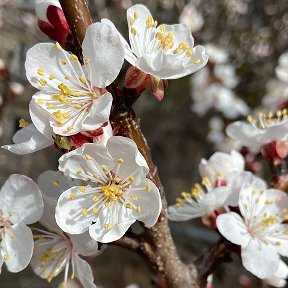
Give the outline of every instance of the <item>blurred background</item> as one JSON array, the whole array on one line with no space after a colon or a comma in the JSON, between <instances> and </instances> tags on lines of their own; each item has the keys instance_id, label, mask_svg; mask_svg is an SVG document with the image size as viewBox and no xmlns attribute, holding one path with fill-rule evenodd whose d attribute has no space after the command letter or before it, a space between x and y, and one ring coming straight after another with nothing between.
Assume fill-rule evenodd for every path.
<instances>
[{"instance_id":1,"label":"blurred background","mask_svg":"<svg viewBox=\"0 0 288 288\"><path fill-rule=\"evenodd\" d=\"M170 81L163 100L160 104L148 89L136 103L135 109L141 120L141 126L151 148L154 160L158 168L169 204L173 204L178 194L189 189L200 180L198 165L201 158L207 158L215 151L228 151L241 148L239 144L227 138L224 133L225 126L235 120L244 118L255 111L269 111L284 107L288 97L288 78L280 72L288 68L288 60L284 53L288 50L288 0L194 0L190 1L174 0L140 1L147 6L158 23L185 23L190 27L196 44L206 46L210 61L205 68L191 76L176 80ZM36 43L50 40L39 30L34 9L34 1L24 0L0 0L0 145L12 143L13 134L19 129L19 120L23 118L30 123L28 104L35 91L26 80L24 63L27 50ZM133 253L111 245L102 255L92 260L96 283L105 288L122 288L133 282L144 288L153 287L153 278L142 259ZM5 150L0 149L0 180L1 186L9 175L15 173L24 174L36 180L40 173L48 169L56 170L60 153L52 147L26 156L17 156ZM171 230L182 258L188 260L193 260L218 240L218 235L197 220L180 223L171 223ZM214 287L268 287L255 279L241 267L241 262L237 257L233 257L233 263L224 263L214 274ZM96 0L88 2L95 22L101 18L110 18L120 31L127 37L126 9L139 1L123 0L113 1ZM4 267L0 280L0 288L49 287L57 287L57 279L51 284L37 278L29 268L18 274L7 273ZM252 171L263 173L260 162L248 153L246 157ZM128 63L119 78L119 85L122 80ZM264 173L268 181L269 175Z\"/></svg>"}]
</instances>

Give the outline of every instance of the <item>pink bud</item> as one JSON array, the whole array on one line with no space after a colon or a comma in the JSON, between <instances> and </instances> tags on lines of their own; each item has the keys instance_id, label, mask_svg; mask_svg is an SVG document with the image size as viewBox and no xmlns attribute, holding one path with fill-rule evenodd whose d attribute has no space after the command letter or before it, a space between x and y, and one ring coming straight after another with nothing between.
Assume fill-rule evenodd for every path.
<instances>
[{"instance_id":1,"label":"pink bud","mask_svg":"<svg viewBox=\"0 0 288 288\"><path fill-rule=\"evenodd\" d=\"M59 1L51 0L41 0L36 2L36 6L35 8L38 19L38 25L41 31L45 34L51 39L57 41L62 45L65 46L66 40L70 32L70 29L60 5Z\"/></svg>"},{"instance_id":2,"label":"pink bud","mask_svg":"<svg viewBox=\"0 0 288 288\"><path fill-rule=\"evenodd\" d=\"M265 145L261 148L261 152L264 157L272 164L273 164L274 166L279 164L283 161L282 160L286 158L288 154L288 141L274 141Z\"/></svg>"},{"instance_id":3,"label":"pink bud","mask_svg":"<svg viewBox=\"0 0 288 288\"><path fill-rule=\"evenodd\" d=\"M134 89L138 88L143 85L144 82L146 77L147 77L147 74L140 70L136 67L132 66L130 66L127 71L125 77L125 87L127 88Z\"/></svg>"},{"instance_id":4,"label":"pink bud","mask_svg":"<svg viewBox=\"0 0 288 288\"><path fill-rule=\"evenodd\" d=\"M151 80L150 84L152 92L157 99L158 101L162 101L162 100L164 96L165 89L166 89L168 85L168 81L166 80L162 80L162 79L151 76Z\"/></svg>"}]
</instances>

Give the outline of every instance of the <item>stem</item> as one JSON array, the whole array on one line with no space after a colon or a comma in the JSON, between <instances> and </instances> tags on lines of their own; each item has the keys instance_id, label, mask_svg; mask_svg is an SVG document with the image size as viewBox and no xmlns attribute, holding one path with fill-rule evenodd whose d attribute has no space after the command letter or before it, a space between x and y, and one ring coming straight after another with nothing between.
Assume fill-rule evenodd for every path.
<instances>
[{"instance_id":1,"label":"stem","mask_svg":"<svg viewBox=\"0 0 288 288\"><path fill-rule=\"evenodd\" d=\"M223 262L228 261L226 260L231 260L230 255L233 252L238 252L239 255L240 253L240 246L237 246L228 241L223 238L221 238L217 243L197 259L195 262L199 275L201 275L200 280L202 285L206 285L206 280L209 275L212 274L215 269Z\"/></svg>"}]
</instances>

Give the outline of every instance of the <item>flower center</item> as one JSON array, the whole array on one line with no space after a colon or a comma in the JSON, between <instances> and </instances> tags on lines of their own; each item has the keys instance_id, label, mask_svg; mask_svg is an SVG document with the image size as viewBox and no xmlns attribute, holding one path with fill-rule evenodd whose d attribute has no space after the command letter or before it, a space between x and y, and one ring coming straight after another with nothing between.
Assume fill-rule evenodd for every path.
<instances>
[{"instance_id":1,"label":"flower center","mask_svg":"<svg viewBox=\"0 0 288 288\"><path fill-rule=\"evenodd\" d=\"M65 122L71 120L69 119L74 118L76 123L77 116L85 110L91 108L93 100L97 99L107 91L101 88L93 87L92 83L89 80L92 76L91 68L89 59L85 59L83 69L76 55L72 54L69 57L62 48L59 43L56 43L56 47L59 52L63 54L63 58L58 61L61 66L69 66L66 70L69 75L63 75L66 81L57 78L54 74L47 73L44 69L40 68L37 69L37 73L39 77L38 81L40 85L58 91L54 94L48 97L42 98L37 98L36 103L43 108L55 118L56 124L60 127L64 126ZM72 124L67 127L68 132L72 131L74 128ZM62 71L61 68L58 72Z\"/></svg>"},{"instance_id":2,"label":"flower center","mask_svg":"<svg viewBox=\"0 0 288 288\"><path fill-rule=\"evenodd\" d=\"M2 239L2 235L5 230L10 228L12 224L9 219L6 219L9 217L4 217L2 210L0 208L0 240ZM8 212L8 215L6 215L12 217L12 212Z\"/></svg>"},{"instance_id":3,"label":"flower center","mask_svg":"<svg viewBox=\"0 0 288 288\"><path fill-rule=\"evenodd\" d=\"M247 121L251 123L254 126L261 129L275 125L276 125L287 120L288 118L288 110L286 109L282 109L284 110L278 110L278 111L274 113L272 112L266 113L260 112L256 118L251 115L250 114L247 118Z\"/></svg>"},{"instance_id":4,"label":"flower center","mask_svg":"<svg viewBox=\"0 0 288 288\"><path fill-rule=\"evenodd\" d=\"M123 186L114 184L111 185L103 186L101 189L105 197L113 201L118 201L120 195L121 196L122 196L124 192L124 190Z\"/></svg>"},{"instance_id":5,"label":"flower center","mask_svg":"<svg viewBox=\"0 0 288 288\"><path fill-rule=\"evenodd\" d=\"M127 209L134 209L137 213L141 213L141 207L139 204L137 193L147 192L151 192L151 187L148 183L144 188L133 184L135 180L134 176L139 172L137 168L134 172L131 172L129 176L120 178L121 167L125 161L121 158L116 159L116 166L111 170L104 166L102 168L100 175L94 174L89 176L96 182L97 186L95 187L89 187L83 186L79 187L79 192L84 193L92 200L88 206L80 210L75 216L75 220L76 222L78 217L87 216L98 214L101 209L108 209L111 207L113 210L114 205L122 205ZM70 193L69 199L73 201L77 197L81 197L81 195L77 196L77 193ZM110 230L115 223L107 223L103 226L106 230ZM95 161L91 155L85 154L85 159L88 161ZM79 168L76 172L79 176L84 172L82 168ZM90 172L86 171L85 171L88 176Z\"/></svg>"}]
</instances>

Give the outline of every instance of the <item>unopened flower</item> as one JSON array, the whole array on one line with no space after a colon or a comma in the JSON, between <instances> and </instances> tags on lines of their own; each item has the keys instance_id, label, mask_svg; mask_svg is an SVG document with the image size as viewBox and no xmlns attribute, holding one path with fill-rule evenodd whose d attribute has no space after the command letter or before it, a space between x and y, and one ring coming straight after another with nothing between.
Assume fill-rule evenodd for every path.
<instances>
[{"instance_id":1,"label":"unopened flower","mask_svg":"<svg viewBox=\"0 0 288 288\"><path fill-rule=\"evenodd\" d=\"M179 22L188 26L192 33L199 31L202 27L204 23L204 20L202 15L198 12L196 8L192 3L188 3L183 9L179 17Z\"/></svg>"},{"instance_id":2,"label":"unopened flower","mask_svg":"<svg viewBox=\"0 0 288 288\"><path fill-rule=\"evenodd\" d=\"M96 23L88 26L82 46L84 59L84 65L82 66L76 55L67 53L59 44L45 43L37 44L28 51L25 65L27 77L31 84L41 91L32 96L36 104L48 115L50 124L55 134L66 136L74 135L80 132L87 131L92 131L101 127L103 123L108 122L109 118L112 101L112 95L106 91L105 87L113 82L120 71L122 65L124 60L124 50L117 32L108 25L101 23ZM37 115L31 116L33 122L37 129L38 123L43 121L41 117L37 119ZM30 114L33 114L33 110L30 110Z\"/></svg>"},{"instance_id":3,"label":"unopened flower","mask_svg":"<svg viewBox=\"0 0 288 288\"><path fill-rule=\"evenodd\" d=\"M79 256L88 256L97 255L102 252L98 250L98 243L89 236L88 232L78 235L70 235L63 232L57 225L54 216L56 203L51 199L46 199L44 213L41 222L44 228L42 229L34 228L35 247L31 263L34 272L43 279L47 279L49 283L62 272L64 271L64 280L60 287L66 287L68 282L78 279L83 288L97 288L93 281L93 277L92 270L87 262Z\"/></svg>"},{"instance_id":4,"label":"unopened flower","mask_svg":"<svg viewBox=\"0 0 288 288\"><path fill-rule=\"evenodd\" d=\"M232 150L231 155L218 152L212 155L209 160L202 159L199 168L200 174L202 177L202 185L196 183L190 192L181 192L182 197L176 198L176 204L168 208L168 219L175 221L184 221L203 216L225 206L237 206L238 202L239 194L244 179L253 177L251 173L242 171L244 170L244 158L237 152Z\"/></svg>"},{"instance_id":5,"label":"unopened flower","mask_svg":"<svg viewBox=\"0 0 288 288\"><path fill-rule=\"evenodd\" d=\"M59 170L63 172L68 176L74 179L80 179L88 182L89 184L79 186L75 186L67 190L60 196L56 209L56 221L61 228L68 233L75 234L83 233L89 229L90 236L96 240L105 243L114 241L122 237L130 226L137 220L141 221L148 227L154 226L157 220L161 210L161 201L158 189L152 181L146 178L149 171L146 161L138 150L136 144L128 138L118 136L109 138L106 147L99 144L85 144L79 148L62 156L59 160Z\"/></svg>"},{"instance_id":6,"label":"unopened flower","mask_svg":"<svg viewBox=\"0 0 288 288\"><path fill-rule=\"evenodd\" d=\"M63 45L65 45L68 36L70 32L70 29L63 12L59 1L55 0L36 0L35 7L36 12L38 19L38 24L41 31L45 34L51 39L57 41Z\"/></svg>"},{"instance_id":7,"label":"unopened flower","mask_svg":"<svg viewBox=\"0 0 288 288\"><path fill-rule=\"evenodd\" d=\"M280 190L272 189L267 190L265 182L258 178L254 177L251 181L245 181L240 192L239 205L241 216L235 212L231 212L218 216L216 221L218 229L223 236L234 244L241 246L241 254L243 266L253 274L262 279L269 278L277 272L281 264L279 254L283 256L288 256L288 238L286 225L281 223L287 218L287 212L288 198L286 194Z\"/></svg>"},{"instance_id":8,"label":"unopened flower","mask_svg":"<svg viewBox=\"0 0 288 288\"><path fill-rule=\"evenodd\" d=\"M166 25L162 24L158 26L158 22L154 20L146 6L140 5L135 5L127 10L127 18L129 30L129 34L130 46L122 36L121 37L125 50L125 58L129 63L145 73L151 75L151 88L158 100L162 99L164 95L164 85L162 79L177 79L193 73L205 66L209 58L205 53L205 49L201 46L194 46L194 40L188 27L184 24ZM115 27L108 19L103 23L109 23Z\"/></svg>"},{"instance_id":9,"label":"unopened flower","mask_svg":"<svg viewBox=\"0 0 288 288\"><path fill-rule=\"evenodd\" d=\"M288 118L287 109L282 109L284 110L279 110L274 113L272 112L267 113L259 112L258 117L248 116L247 118L248 122L244 121L237 121L229 125L226 129L227 134L232 138L240 142L244 146L250 147L254 149L258 149L265 144L275 141L279 140L284 141L288 140Z\"/></svg>"},{"instance_id":10,"label":"unopened flower","mask_svg":"<svg viewBox=\"0 0 288 288\"><path fill-rule=\"evenodd\" d=\"M288 52L284 52L280 57L278 63L278 65L275 70L276 74L278 78L278 79L287 84L288 84Z\"/></svg>"},{"instance_id":11,"label":"unopened flower","mask_svg":"<svg viewBox=\"0 0 288 288\"><path fill-rule=\"evenodd\" d=\"M277 272L268 278L264 279L264 282L269 285L275 287L286 287L286 283L287 283L286 279L288 278L288 267L284 262L280 260L280 263Z\"/></svg>"},{"instance_id":12,"label":"unopened flower","mask_svg":"<svg viewBox=\"0 0 288 288\"><path fill-rule=\"evenodd\" d=\"M19 272L26 268L31 259L34 245L33 240L33 236L30 228L25 225L31 224L39 220L43 212L43 202L40 190L35 182L26 176L14 174L10 176L1 189L0 194L0 272L4 262L10 272Z\"/></svg>"}]
</instances>

